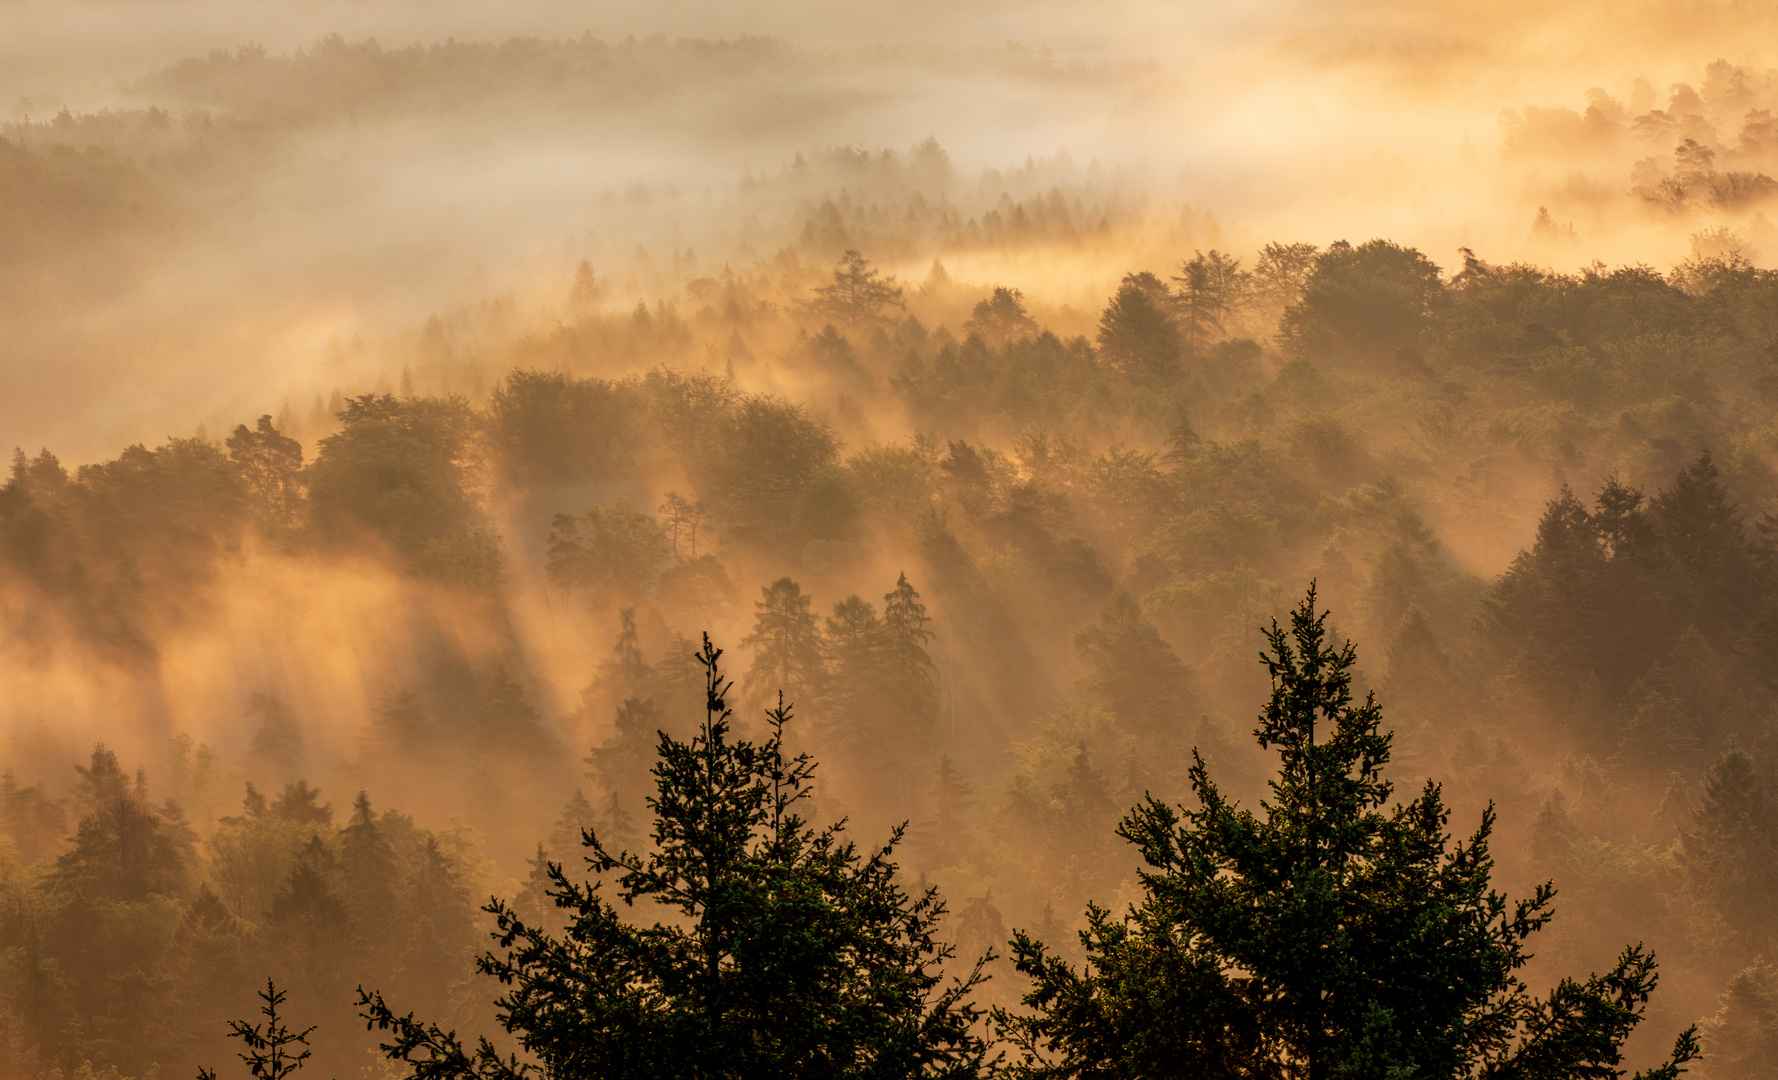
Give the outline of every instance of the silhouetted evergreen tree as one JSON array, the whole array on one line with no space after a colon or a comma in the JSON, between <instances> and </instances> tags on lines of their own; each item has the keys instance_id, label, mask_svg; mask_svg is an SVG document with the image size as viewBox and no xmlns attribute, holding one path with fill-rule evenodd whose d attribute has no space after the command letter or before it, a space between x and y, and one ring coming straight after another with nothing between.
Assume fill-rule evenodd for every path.
<instances>
[{"instance_id":1,"label":"silhouetted evergreen tree","mask_svg":"<svg viewBox=\"0 0 1778 1080\"><path fill-rule=\"evenodd\" d=\"M1581 983L1566 979L1544 1000L1532 997L1517 976L1527 938L1549 920L1553 889L1546 885L1513 906L1489 888L1491 807L1469 843L1450 846L1439 788L1429 782L1413 803L1389 805L1393 787L1379 775L1391 749L1374 699L1355 705L1350 691L1354 648L1331 646L1312 588L1286 630L1273 623L1265 659L1275 686L1255 737L1281 756L1270 797L1257 814L1228 803L1197 756L1191 772L1199 808L1180 811L1151 797L1125 817L1118 829L1144 856L1143 897L1121 920L1097 905L1088 908L1085 969L1078 971L1022 931L1012 941L1015 964L1034 981L1022 1013L996 1010L999 1027L1026 1053L1017 1074L1055 1077L1262 1076L1321 1078L1403 1075L1559 1077L1620 1075L1621 1048L1655 987L1654 960L1638 946L1626 949L1614 969ZM1694 1031L1686 1031L1668 1064L1640 1075L1673 1078L1698 1050Z\"/></svg>"},{"instance_id":2,"label":"silhouetted evergreen tree","mask_svg":"<svg viewBox=\"0 0 1778 1080\"><path fill-rule=\"evenodd\" d=\"M470 970L466 960L475 943L474 908L454 869L441 851L436 838L428 836L422 845L404 887L404 936L399 977L395 980L404 998L433 1016L447 1011L460 983L466 981Z\"/></svg>"},{"instance_id":3,"label":"silhouetted evergreen tree","mask_svg":"<svg viewBox=\"0 0 1778 1080\"><path fill-rule=\"evenodd\" d=\"M238 1054L256 1080L284 1080L301 1069L311 1055L307 1039L316 1029L312 1026L299 1032L289 1028L278 1013L287 996L268 978L265 990L259 994L262 1001L261 1013L267 1018L263 1026L238 1020L230 1020L231 1037L240 1039L246 1049ZM200 1067L197 1080L216 1080L216 1072Z\"/></svg>"},{"instance_id":4,"label":"silhouetted evergreen tree","mask_svg":"<svg viewBox=\"0 0 1778 1080\"><path fill-rule=\"evenodd\" d=\"M707 721L689 744L661 736L653 853L643 856L608 851L595 835L587 838L593 871L613 875L619 899L661 905L675 916L648 929L626 925L596 885L582 884L552 864L553 899L573 920L567 939L527 923L505 903L490 903L503 953L484 955L479 966L511 988L500 1000L502 1024L540 1066L556 1077L972 1076L983 1066L987 1047L973 1031L978 1012L966 1001L980 968L945 986L936 970L952 953L933 936L944 907L933 891L910 897L896 882L892 854L901 834L867 857L843 839L842 826L814 829L795 812L809 792L814 764L807 756L786 758L782 741L788 710L773 709L769 738L762 744L731 740L720 652L705 642ZM455 1034L393 1012L379 993L363 993L365 1017L393 1037L385 1050L422 1077L518 1077L525 1068L484 1041L467 1051Z\"/></svg>"},{"instance_id":5,"label":"silhouetted evergreen tree","mask_svg":"<svg viewBox=\"0 0 1778 1080\"><path fill-rule=\"evenodd\" d=\"M612 801L627 808L639 808L649 783L649 765L662 723L653 702L632 697L624 700L616 712L613 731L601 746L593 748L583 761L592 767L588 775L596 779Z\"/></svg>"}]
</instances>

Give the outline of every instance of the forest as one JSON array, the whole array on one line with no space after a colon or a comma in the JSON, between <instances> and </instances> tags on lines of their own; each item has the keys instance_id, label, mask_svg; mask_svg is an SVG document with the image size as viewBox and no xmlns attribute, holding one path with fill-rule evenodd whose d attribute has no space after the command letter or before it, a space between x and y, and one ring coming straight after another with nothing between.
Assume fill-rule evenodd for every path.
<instances>
[{"instance_id":1,"label":"forest","mask_svg":"<svg viewBox=\"0 0 1778 1080\"><path fill-rule=\"evenodd\" d=\"M268 576L288 565L386 574L381 611L409 640L350 732L270 680L239 702L238 737L217 747L193 739L169 704L158 752L97 746L75 760L50 728L18 740L4 783L7 1070L140 1076L231 1060L227 1021L248 1016L269 975L312 1035L313 1069L386 1071L354 1008L359 985L449 1029L490 1030L499 984L473 972L501 910L550 926L553 892L623 865L581 862L583 829L609 852L655 850L656 752L700 738L700 634L727 635L735 731L821 762L806 814L871 838L905 824L893 887L944 896L952 913L931 929L962 958L994 953L968 1003L1016 1014L1041 946L1074 961L1146 887L1125 815L1190 800L1196 767L1213 769L1236 804L1256 806L1272 770L1246 734L1269 685L1261 633L1313 584L1333 629L1364 643L1347 679L1374 696L1393 745L1373 770L1406 791L1436 777L1457 821L1495 815L1495 881L1516 897L1554 881L1556 917L1527 972L1606 972L1624 945L1640 941L1661 965L1643 1056L1696 1022L1710 1075L1754 1075L1774 1044L1771 887L1778 870L1778 623L1772 442L1775 274L1723 257L1567 275L1472 256L1448 274L1415 249L1374 241L1268 245L1251 264L1215 251L1185 257L1173 275L1127 274L1088 335L1059 336L998 285L955 325L917 312L964 308L938 268L910 289L849 251L805 295L777 305L742 275L688 287L691 307L598 312L511 345L517 365L480 400L414 390L346 396L326 420L260 417L219 438L184 437L69 470L51 452L17 453L0 504L10 637L23 650L73 649L151 694L171 640L216 618L242 564ZM829 396L827 410L741 387L748 333L777 319L807 325L781 371ZM557 701L520 625L527 591L580 627L576 695ZM571 373L605 351L696 350L701 340L726 368L604 377ZM1518 513L1532 516L1532 539L1498 576L1467 572L1456 551L1510 531ZM913 438L848 446L839 433L893 407L914 419ZM1543 466L1565 481L1542 506L1516 504L1520 479ZM794 720L768 727L780 691Z\"/></svg>"},{"instance_id":2,"label":"forest","mask_svg":"<svg viewBox=\"0 0 1778 1080\"><path fill-rule=\"evenodd\" d=\"M501 38L442 4L434 38L317 33L295 48L270 14L229 47L147 44L127 81L80 87L122 47L66 64L66 101L0 69L18 103L0 125L0 439L13 454L0 494L0 1080L833 1076L1755 1078L1778 1076L1778 277L1777 72L1726 58L1598 85L1492 82L1535 37L1515 7L1462 43L1353 25L1351 50L1204 27L1211 59L1037 46L935 19L932 40L558 31ZM1227 134L1242 115L1286 141L1319 125L1354 148L1286 160ZM314 18L432 27L418 13L367 3ZM1226 92L1266 112L1216 114L1211 76L1242 69ZM0 28L64 25L20 0ZM119 4L107 34L154 36Z\"/></svg>"}]
</instances>

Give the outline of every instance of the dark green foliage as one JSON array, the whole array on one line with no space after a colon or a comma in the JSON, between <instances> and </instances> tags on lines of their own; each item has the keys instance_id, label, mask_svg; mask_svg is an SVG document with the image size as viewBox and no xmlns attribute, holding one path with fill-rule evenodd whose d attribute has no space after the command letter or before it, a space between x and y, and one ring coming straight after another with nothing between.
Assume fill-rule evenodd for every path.
<instances>
[{"instance_id":1,"label":"dark green foliage","mask_svg":"<svg viewBox=\"0 0 1778 1080\"><path fill-rule=\"evenodd\" d=\"M510 677L503 664L495 668L485 690L476 728L476 746L478 753L488 758L504 758L540 762L556 747L556 739L545 726L542 717L528 699L523 686Z\"/></svg>"},{"instance_id":2,"label":"dark green foliage","mask_svg":"<svg viewBox=\"0 0 1778 1080\"><path fill-rule=\"evenodd\" d=\"M336 859L317 831L302 849L284 883L274 895L266 917L284 969L297 984L313 994L326 988L351 942L342 939L340 928L347 925L348 908L337 889Z\"/></svg>"},{"instance_id":3,"label":"dark green foliage","mask_svg":"<svg viewBox=\"0 0 1778 1080\"><path fill-rule=\"evenodd\" d=\"M445 1013L460 983L469 974L465 959L476 944L477 928L470 898L435 838L429 836L421 845L408 876L402 886L406 902L401 933L397 986L404 999L432 1016Z\"/></svg>"},{"instance_id":4,"label":"dark green foliage","mask_svg":"<svg viewBox=\"0 0 1778 1080\"><path fill-rule=\"evenodd\" d=\"M181 896L190 888L195 839L177 806L169 804L157 809L149 803L145 776L130 782L121 770L115 754L101 745L94 749L89 767L78 767L81 779L81 801L89 811L78 824L73 847L57 857L51 883L85 900L143 902L154 896Z\"/></svg>"},{"instance_id":5,"label":"dark green foliage","mask_svg":"<svg viewBox=\"0 0 1778 1080\"><path fill-rule=\"evenodd\" d=\"M831 252L884 238L882 211L850 177L912 174L891 158L837 149L852 194L810 207L810 239L772 261L685 282L685 301L603 312L588 273L562 326L515 337L510 305L467 306L339 358L403 371L401 396L334 400L344 426L306 472L289 414L68 469L50 453L18 454L0 498L0 622L9 657L120 708L155 745L178 726L210 723L203 693L164 670L255 621L263 643L308 640L302 591L335 572L375 575L388 591L356 642L372 700L357 702L297 651L257 678L303 710L267 698L215 736L146 762L155 790L111 767L66 796L44 764L84 722L25 681L0 810L0 1075L176 1072L219 1057L223 1026L267 970L319 1021L312 1066L343 1077L363 1068L364 1035L342 1012L354 981L380 987L448 1030L492 1021L470 955L478 923L467 896L487 877L519 877L518 918L553 933L578 912L553 906L549 870L592 830L607 850L642 849L658 732L689 742L699 671L683 631L731 622L740 590L761 585L745 714L785 689L838 783L826 794L862 815L909 817L913 865L962 899L955 940L985 950L1003 921L1046 923L1038 937L1081 974L1066 1007L1106 1020L1089 1053L1111 1075L1145 1052L1155 1072L1280 1041L1249 1009L1200 1004L1232 978L1166 923L1102 919L1089 957L1055 913L1137 894L1114 822L1143 791L1174 800L1196 744L1230 802L1253 806L1260 754L1231 740L1220 717L1265 692L1247 642L1253 624L1281 611L1280 583L1314 572L1345 617L1388 649L1367 673L1396 730L1386 776L1438 775L1462 812L1499 798L1503 873L1553 877L1565 896L1563 934L1538 950L1553 971L1606 963L1618 942L1644 937L1666 960L1661 1025L1708 1014L1726 1075L1757 1073L1771 1026L1754 954L1771 956L1778 653L1778 475L1771 468L1775 274L1732 259L1563 274L1465 256L1450 282L1407 248L1268 244L1251 267L1215 251L1183 263L1171 290L1152 274L1125 279L1095 349L1090 311L957 285L938 267L917 294L809 322L797 308ZM1057 197L950 223L936 165L912 214L965 251L991 238L1088 246L1098 211ZM244 55L203 70L435 74L441 56L603 57L594 46L382 51L335 42L288 62ZM1648 983L1636 960L1608 981L1573 984L1551 1046L1615 1039ZM464 817L436 835L360 796L338 821L304 775ZM558 721L552 683L618 607L613 653L584 657L580 706ZM1476 576L1529 528L1523 507L1567 478L1526 553L1501 579ZM486 406L413 396L413 382L469 392L499 359L528 366L497 383ZM219 806L218 778L239 767L255 780L243 810ZM584 796L554 730L592 744ZM905 564L926 595L904 577L878 607L866 575ZM337 729L367 719L356 761L338 760ZM324 389L303 430L333 432ZM860 259L839 272L893 290ZM557 511L597 506L547 536ZM504 583L494 522L515 556ZM215 829L199 850L184 819ZM558 372L647 372L596 380Z\"/></svg>"},{"instance_id":6,"label":"dark green foliage","mask_svg":"<svg viewBox=\"0 0 1778 1080\"><path fill-rule=\"evenodd\" d=\"M872 604L855 595L837 603L825 621L825 692L819 700L820 714L832 741L850 763L863 767L872 777L869 783L887 786L905 802L908 769L931 758L939 701L936 673L926 647L933 636L919 595L902 573L893 592L886 594L881 618Z\"/></svg>"},{"instance_id":7,"label":"dark green foliage","mask_svg":"<svg viewBox=\"0 0 1778 1080\"><path fill-rule=\"evenodd\" d=\"M1612 478L1603 485L1591 512L1567 489L1546 508L1534 543L1491 588L1481 624L1502 660L1552 707L1571 709L1578 689L1592 676L1622 717L1603 729L1579 729L1603 757L1617 751L1621 740L1632 737L1652 763L1669 750L1671 738L1696 739L1721 721L1736 684L1761 681L1766 657L1741 645L1759 632L1758 618L1770 586L1708 451L1652 500ZM1671 733L1678 716L1692 729L1687 736Z\"/></svg>"},{"instance_id":8,"label":"dark green foliage","mask_svg":"<svg viewBox=\"0 0 1778 1080\"><path fill-rule=\"evenodd\" d=\"M340 833L338 867L342 896L356 948L366 953L384 951L395 928L397 909L395 892L398 870L395 852L386 830L377 824L367 792L360 791L354 801L352 815Z\"/></svg>"},{"instance_id":9,"label":"dark green foliage","mask_svg":"<svg viewBox=\"0 0 1778 1080\"><path fill-rule=\"evenodd\" d=\"M775 708L766 742L731 741L719 653L705 642L707 712L703 731L686 744L661 736L653 850L642 855L609 851L594 833L586 835L589 867L609 879L626 905L656 905L673 918L646 928L624 924L597 884L581 883L552 863L550 896L573 920L562 940L497 900L490 904L501 952L484 955L479 966L510 988L501 1000L501 1021L536 1065L500 1055L488 1041L467 1051L455 1034L393 1012L378 992L361 994L367 1021L392 1035L386 1051L424 1077L524 1075L539 1067L556 1077L825 1075L898 1077L976 1075L987 1056L967 994L980 977L980 965L947 986L935 970L953 952L933 936L944 909L933 890L911 897L894 880L898 830L883 849L865 855L843 838L842 827L814 828L795 812L810 791L814 763L806 756L785 757L782 738L789 711Z\"/></svg>"},{"instance_id":10,"label":"dark green foliage","mask_svg":"<svg viewBox=\"0 0 1778 1080\"><path fill-rule=\"evenodd\" d=\"M797 406L765 398L742 398L720 422L703 465L706 491L721 532L735 540L769 547L795 545L812 538L832 538L843 532L846 521L817 512L827 500L808 496L809 485L832 481L839 441L826 425L813 419Z\"/></svg>"},{"instance_id":11,"label":"dark green foliage","mask_svg":"<svg viewBox=\"0 0 1778 1080\"><path fill-rule=\"evenodd\" d=\"M1621 1045L1641 1016L1654 985L1654 960L1638 946L1626 950L1613 970L1582 982L1564 980L1546 999L1533 998L1518 977L1528 937L1549 922L1554 889L1545 885L1514 905L1490 888L1492 808L1468 843L1450 844L1439 787L1429 782L1415 801L1391 805L1392 785L1380 776L1391 750L1374 698L1355 704L1351 691L1352 645L1332 646L1312 588L1286 630L1273 623L1265 656L1274 691L1255 734L1261 746L1279 753L1279 771L1258 814L1227 802L1196 754L1191 776L1199 807L1180 811L1151 797L1127 815L1117 830L1143 855L1142 900L1121 919L1094 905L1087 912L1085 968L1078 971L1024 932L1013 937L1014 964L1033 981L1024 1013L997 1010L996 1021L1026 1055L1017 1072L1037 1076L1253 1076L1366 1077L1394 1075L1535 1077L1620 1076ZM1642 1075L1670 1076L1697 1053L1696 1036L1688 1030L1667 1066Z\"/></svg>"},{"instance_id":12,"label":"dark green foliage","mask_svg":"<svg viewBox=\"0 0 1778 1080\"><path fill-rule=\"evenodd\" d=\"M110 660L140 664L155 654L149 626L171 629L204 611L205 587L213 582L222 561L235 553L248 520L246 487L221 448L202 439L173 439L153 451L139 444L127 448L116 460L81 467L74 477L46 450L33 459L15 451L10 480L0 491L0 557L11 572L55 601L57 621L66 620ZM152 596L156 608L152 619L146 606Z\"/></svg>"}]
</instances>

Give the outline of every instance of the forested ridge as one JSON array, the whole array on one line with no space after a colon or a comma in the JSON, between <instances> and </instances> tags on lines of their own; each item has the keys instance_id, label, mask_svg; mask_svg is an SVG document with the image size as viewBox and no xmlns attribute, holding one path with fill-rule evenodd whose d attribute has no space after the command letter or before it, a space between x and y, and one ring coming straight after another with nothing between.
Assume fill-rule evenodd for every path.
<instances>
[{"instance_id":1,"label":"forested ridge","mask_svg":"<svg viewBox=\"0 0 1778 1080\"><path fill-rule=\"evenodd\" d=\"M1615 1039L1638 1068L1665 1059L1678 1032L1699 1024L1702 1076L1766 1076L1778 1047L1771 891L1778 876L1778 424L1778 274L1706 250L1665 274L1641 265L1564 274L1462 254L1451 269L1406 246L1271 244L1246 260L1210 250L1125 276L1098 313L1028 303L1016 285L961 284L936 262L916 286L852 250L825 266L788 251L751 269L691 278L680 295L614 312L595 266L562 283L564 320L521 328L497 301L444 314L396 345L386 387L342 385L331 403L268 402L266 415L71 468L47 449L17 452L0 500L0 570L8 651L43 668L69 663L133 703L102 747L72 745L38 690L0 790L0 1073L158 1076L234 1060L226 1021L250 1018L269 975L322 1075L394 1075L358 1009L447 1063L446 1033L501 1035L478 1066L554 1052L493 1016L504 985L474 971L495 932L494 973L549 975L548 935L589 848L603 891L568 896L611 943L654 908L603 903L672 890L674 787L728 753L738 771L819 760L821 781L735 862L868 907L903 967L968 991L941 1008L947 1051L894 1074L1007 1065L1038 1075L1155 1075L1158 1059L1197 1062L1191 1075L1259 1075L1337 1051L1355 1072L1407 1059L1438 1075L1616 1075ZM1453 1003L1398 1044L1354 1038L1378 1017L1302 1006L1299 969L1276 974L1288 1008L1215 981L1260 959L1210 943L1167 966L1148 953L1180 926L1218 942L1202 866L1245 827L1238 805L1355 806L1353 860L1443 844L1485 818L1478 864L1410 873L1471 944L1490 919L1556 917L1516 960L1509 941L1475 963L1516 977L1591 1017L1540 1066L1485 1064L1517 1043L1451 1024L1541 1024L1529 996ZM194 655L258 656L220 725L184 689ZM1203 1032L1123 1008L1158 988L1231 1010ZM1291 769L1323 752L1356 787L1290 788ZM1146 1023L1186 1041L1144 1060L1108 1048ZM868 984L910 1010L940 1009L918 981ZM1417 792L1428 776L1443 786L1392 819L1390 785ZM1318 707L1348 742L1292 734ZM736 686L723 685L704 633L728 649ZM1535 906L1488 915L1492 885ZM843 818L864 855L819 838ZM861 993L820 977L805 1000ZM904 821L888 865L867 854ZM690 907L669 926L711 926Z\"/></svg>"}]
</instances>

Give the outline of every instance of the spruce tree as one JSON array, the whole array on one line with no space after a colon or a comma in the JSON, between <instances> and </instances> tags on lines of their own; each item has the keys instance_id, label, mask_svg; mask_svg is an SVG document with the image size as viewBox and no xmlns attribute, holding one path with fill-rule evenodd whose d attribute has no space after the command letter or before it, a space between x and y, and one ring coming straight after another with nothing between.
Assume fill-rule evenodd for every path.
<instances>
[{"instance_id":1,"label":"spruce tree","mask_svg":"<svg viewBox=\"0 0 1778 1080\"><path fill-rule=\"evenodd\" d=\"M755 602L756 614L754 629L740 644L753 649L753 663L743 683L750 699L762 700L774 690L783 692L793 704L813 702L824 681L821 636L807 595L803 593L798 583L788 577L779 579L763 589L761 600Z\"/></svg>"},{"instance_id":2,"label":"spruce tree","mask_svg":"<svg viewBox=\"0 0 1778 1080\"><path fill-rule=\"evenodd\" d=\"M263 1003L260 1010L267 1019L263 1026L242 1021L230 1021L230 1036L241 1040L247 1049L238 1055L256 1080L283 1080L300 1070L311 1055L308 1038L316 1029L312 1026L299 1032L289 1028L278 1012L287 995L268 979L265 990L258 994ZM197 1080L216 1080L216 1072L200 1067Z\"/></svg>"},{"instance_id":3,"label":"spruce tree","mask_svg":"<svg viewBox=\"0 0 1778 1080\"><path fill-rule=\"evenodd\" d=\"M528 1059L502 1055L486 1040L468 1050L455 1033L395 1012L380 993L360 992L366 1020L392 1036L384 1052L409 1064L416 1078L515 1078L539 1069L558 1080L639 1077L964 1077L978 1074L988 1055L968 995L981 978L981 961L948 983L937 971L954 953L935 936L944 908L934 889L910 896L896 881L897 829L881 848L864 852L844 837L843 824L818 829L800 818L797 805L810 795L815 763L806 755L787 757L782 742L790 711L781 705L769 714L769 737L762 744L732 739L720 654L706 639L700 658L706 669L706 713L702 730L687 743L660 736L652 850L644 855L610 851L593 831L586 833L587 862L599 881L585 883L550 863L551 896L570 924L561 938L500 901L490 903L499 950L482 955L478 966L508 988L498 1002L501 1023ZM625 905L659 913L654 926L626 924L605 888Z\"/></svg>"},{"instance_id":4,"label":"spruce tree","mask_svg":"<svg viewBox=\"0 0 1778 1080\"><path fill-rule=\"evenodd\" d=\"M394 848L384 830L378 826L367 793L361 790L355 799L350 820L340 832L338 866L344 903L351 920L351 934L361 956L385 956L395 920L396 887L399 874Z\"/></svg>"},{"instance_id":5,"label":"spruce tree","mask_svg":"<svg viewBox=\"0 0 1778 1080\"><path fill-rule=\"evenodd\" d=\"M1381 777L1392 742L1373 697L1355 704L1351 687L1354 647L1330 645L1312 587L1285 630L1273 622L1265 655L1274 690L1255 733L1260 745L1279 754L1279 770L1257 812L1227 801L1196 754L1190 775L1199 806L1180 810L1150 797L1124 818L1118 833L1137 847L1148 867L1140 876L1143 897L1122 919L1091 905L1081 940L1087 956L1080 971L1025 933L1013 938L1013 962L1033 983L1020 1012L996 1010L997 1024L1024 1055L1015 1075L1053 1077L1286 1077L1310 1080L1386 1076L1555 1078L1620 1076L1622 1047L1655 988L1655 961L1640 945L1627 948L1611 971L1580 981L1565 978L1546 998L1534 998L1519 977L1527 939L1550 920L1554 889L1546 884L1515 904L1490 888L1492 806L1468 842L1452 844L1439 786L1429 782L1413 802L1391 803L1392 785ZM1671 1078L1698 1052L1694 1030L1686 1031L1665 1064L1640 1076Z\"/></svg>"}]
</instances>

